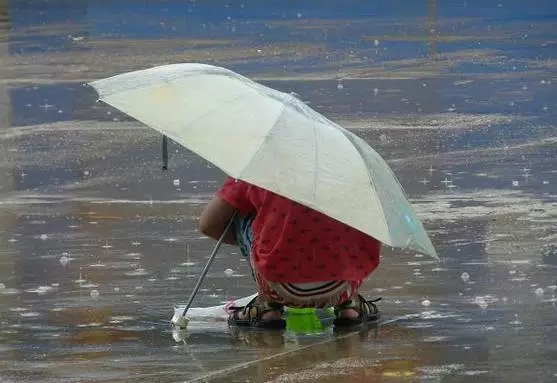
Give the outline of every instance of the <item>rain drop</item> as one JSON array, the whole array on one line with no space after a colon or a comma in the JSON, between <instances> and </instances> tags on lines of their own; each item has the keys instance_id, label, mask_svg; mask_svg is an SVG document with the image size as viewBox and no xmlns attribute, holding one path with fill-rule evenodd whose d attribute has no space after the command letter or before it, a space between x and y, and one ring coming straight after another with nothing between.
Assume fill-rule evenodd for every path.
<instances>
[{"instance_id":1,"label":"rain drop","mask_svg":"<svg viewBox=\"0 0 557 383\"><path fill-rule=\"evenodd\" d=\"M512 183L512 185L516 187L517 186L519 186L519 181L515 180L513 180Z\"/></svg>"},{"instance_id":2,"label":"rain drop","mask_svg":"<svg viewBox=\"0 0 557 383\"><path fill-rule=\"evenodd\" d=\"M470 276L469 273L465 272L464 271L461 275L461 277L462 281L467 282L470 280Z\"/></svg>"},{"instance_id":3,"label":"rain drop","mask_svg":"<svg viewBox=\"0 0 557 383\"><path fill-rule=\"evenodd\" d=\"M337 90L341 90L344 89L344 86L342 82L338 82L337 85Z\"/></svg>"},{"instance_id":4,"label":"rain drop","mask_svg":"<svg viewBox=\"0 0 557 383\"><path fill-rule=\"evenodd\" d=\"M475 298L475 303L483 310L485 310L488 306L488 304L484 297L479 297L479 296Z\"/></svg>"},{"instance_id":5,"label":"rain drop","mask_svg":"<svg viewBox=\"0 0 557 383\"><path fill-rule=\"evenodd\" d=\"M431 305L431 304L430 300L426 299L422 301L422 306L427 307Z\"/></svg>"},{"instance_id":6,"label":"rain drop","mask_svg":"<svg viewBox=\"0 0 557 383\"><path fill-rule=\"evenodd\" d=\"M68 265L70 261L69 257L65 256L62 256L59 260L60 264L65 267L66 266Z\"/></svg>"},{"instance_id":7,"label":"rain drop","mask_svg":"<svg viewBox=\"0 0 557 383\"><path fill-rule=\"evenodd\" d=\"M537 288L535 291L535 295L540 297L541 296L545 295L544 294L544 289L540 287L541 288Z\"/></svg>"},{"instance_id":8,"label":"rain drop","mask_svg":"<svg viewBox=\"0 0 557 383\"><path fill-rule=\"evenodd\" d=\"M34 292L35 292L40 295L41 295L45 294L53 289L52 287L48 286L40 286L36 288Z\"/></svg>"},{"instance_id":9,"label":"rain drop","mask_svg":"<svg viewBox=\"0 0 557 383\"><path fill-rule=\"evenodd\" d=\"M173 180L173 184L175 187L179 187L180 185L180 179L175 179Z\"/></svg>"},{"instance_id":10,"label":"rain drop","mask_svg":"<svg viewBox=\"0 0 557 383\"><path fill-rule=\"evenodd\" d=\"M90 291L90 296L95 299L99 297L100 295L99 291L95 289Z\"/></svg>"},{"instance_id":11,"label":"rain drop","mask_svg":"<svg viewBox=\"0 0 557 383\"><path fill-rule=\"evenodd\" d=\"M43 235L40 235L40 239L43 240L45 240L49 237L45 234L41 234Z\"/></svg>"},{"instance_id":12,"label":"rain drop","mask_svg":"<svg viewBox=\"0 0 557 383\"><path fill-rule=\"evenodd\" d=\"M234 270L233 270L229 268L224 271L224 272L226 276L232 276L234 274Z\"/></svg>"}]
</instances>

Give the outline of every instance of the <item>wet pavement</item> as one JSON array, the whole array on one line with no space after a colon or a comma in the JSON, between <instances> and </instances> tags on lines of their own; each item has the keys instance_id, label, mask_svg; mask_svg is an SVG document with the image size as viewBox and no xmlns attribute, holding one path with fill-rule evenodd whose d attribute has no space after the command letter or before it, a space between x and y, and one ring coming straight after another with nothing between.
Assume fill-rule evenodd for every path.
<instances>
[{"instance_id":1,"label":"wet pavement","mask_svg":"<svg viewBox=\"0 0 557 383\"><path fill-rule=\"evenodd\" d=\"M551 0L519 1L407 2L403 1L283 2L199 2L160 1L158 5L129 1L0 1L0 382L181 382L185 381L260 382L388 382L411 381L444 382L551 382L557 380L557 138L556 6ZM286 334L230 332L223 322L198 323L177 343L168 324L174 303L185 302L214 243L196 231L198 212L225 176L183 148L170 144L170 170L161 172L160 136L96 100L96 95L83 82L135 69L179 61L197 61L226 66L284 91L294 92L319 111L362 136L387 159L399 177L440 254L442 262L385 248L381 267L364 285L365 296L382 296L383 325L354 334ZM233 247L222 249L195 304L209 306L254 292L248 269Z\"/></svg>"}]
</instances>

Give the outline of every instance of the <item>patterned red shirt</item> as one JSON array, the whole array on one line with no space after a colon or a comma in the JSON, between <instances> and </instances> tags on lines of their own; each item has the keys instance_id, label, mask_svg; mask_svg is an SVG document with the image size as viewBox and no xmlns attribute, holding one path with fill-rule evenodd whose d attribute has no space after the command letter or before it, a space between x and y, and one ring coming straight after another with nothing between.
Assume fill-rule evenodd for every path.
<instances>
[{"instance_id":1,"label":"patterned red shirt","mask_svg":"<svg viewBox=\"0 0 557 383\"><path fill-rule=\"evenodd\" d=\"M380 244L377 240L321 213L266 190L240 180L229 178L217 193L219 197L233 206L243 215L256 214L252 226L253 235L252 254L255 266L260 274L268 281L283 283L298 283L331 281L336 280L361 281L374 271L379 264Z\"/></svg>"}]
</instances>

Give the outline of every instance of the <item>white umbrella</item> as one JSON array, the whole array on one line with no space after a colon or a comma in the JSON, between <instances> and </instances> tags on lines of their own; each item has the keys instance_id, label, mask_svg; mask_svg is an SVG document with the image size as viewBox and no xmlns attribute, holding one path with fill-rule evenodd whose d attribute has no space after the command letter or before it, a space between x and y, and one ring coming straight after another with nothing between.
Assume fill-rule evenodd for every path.
<instances>
[{"instance_id":1,"label":"white umbrella","mask_svg":"<svg viewBox=\"0 0 557 383\"><path fill-rule=\"evenodd\" d=\"M369 235L389 246L412 250L438 258L435 250L420 220L415 214L393 172L380 155L363 140L315 111L294 96L263 86L227 69L203 64L185 63L162 66L126 73L90 83L99 94L101 100L160 132L209 161L232 177L244 180L310 207Z\"/></svg>"}]
</instances>

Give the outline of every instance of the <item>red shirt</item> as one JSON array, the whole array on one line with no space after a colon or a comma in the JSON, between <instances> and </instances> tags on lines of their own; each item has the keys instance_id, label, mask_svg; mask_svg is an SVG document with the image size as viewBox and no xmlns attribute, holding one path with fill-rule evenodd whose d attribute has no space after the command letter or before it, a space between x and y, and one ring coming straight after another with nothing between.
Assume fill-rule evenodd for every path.
<instances>
[{"instance_id":1,"label":"red shirt","mask_svg":"<svg viewBox=\"0 0 557 383\"><path fill-rule=\"evenodd\" d=\"M252 229L253 233L252 255L255 266L260 274L268 281L286 283L320 282L338 280L361 281L374 271L379 264L380 244L377 240L321 213L266 190L242 181L229 178L217 193L219 197L233 206L243 215L255 213Z\"/></svg>"}]
</instances>

